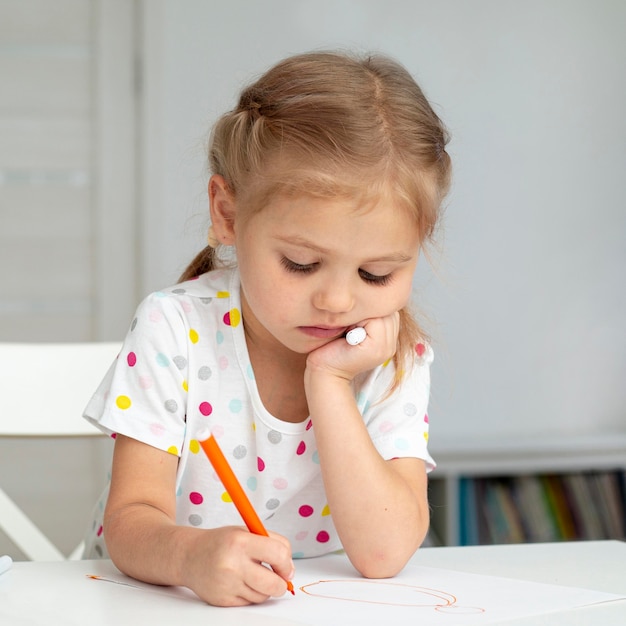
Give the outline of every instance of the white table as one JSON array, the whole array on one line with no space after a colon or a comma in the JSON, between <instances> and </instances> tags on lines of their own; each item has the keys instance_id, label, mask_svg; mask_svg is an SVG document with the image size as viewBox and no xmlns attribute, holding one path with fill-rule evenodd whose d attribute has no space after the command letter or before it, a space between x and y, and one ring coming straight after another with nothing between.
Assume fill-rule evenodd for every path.
<instances>
[{"instance_id":1,"label":"white table","mask_svg":"<svg viewBox=\"0 0 626 626\"><path fill-rule=\"evenodd\" d=\"M167 624L225 626L291 626L307 623L306 617L296 613L286 618L258 614L254 606L243 609L221 609L207 606L190 593L156 587L139 590L112 582L91 580L86 576L90 574L120 579L119 574L110 561L68 561L51 563L18 562L6 573L0 576L0 623L4 626L106 625ZM420 549L412 561L413 565L512 578L549 584L592 589L626 596L626 543L615 541ZM626 599L577 609L507 621L512 626L555 626L580 625L624 626L626 622ZM316 561L316 567L328 565L330 575L346 566L342 558L332 557L297 562L297 569L306 571L312 561ZM359 611L368 610L367 605L350 605L350 616L355 624L359 622ZM446 624L453 626L457 622L447 616Z\"/></svg>"}]
</instances>

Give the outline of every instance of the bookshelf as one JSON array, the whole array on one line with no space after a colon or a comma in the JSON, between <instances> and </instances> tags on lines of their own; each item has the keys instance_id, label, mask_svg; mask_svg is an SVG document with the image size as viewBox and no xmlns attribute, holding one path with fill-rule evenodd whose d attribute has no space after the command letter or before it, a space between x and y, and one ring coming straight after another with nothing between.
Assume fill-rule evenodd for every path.
<instances>
[{"instance_id":1,"label":"bookshelf","mask_svg":"<svg viewBox=\"0 0 626 626\"><path fill-rule=\"evenodd\" d=\"M430 476L429 491L432 517L430 543L434 545L462 545L612 538L624 539L626 520L626 432L602 436L538 436L533 440L517 438L505 441L432 441L431 450L438 467Z\"/></svg>"}]
</instances>

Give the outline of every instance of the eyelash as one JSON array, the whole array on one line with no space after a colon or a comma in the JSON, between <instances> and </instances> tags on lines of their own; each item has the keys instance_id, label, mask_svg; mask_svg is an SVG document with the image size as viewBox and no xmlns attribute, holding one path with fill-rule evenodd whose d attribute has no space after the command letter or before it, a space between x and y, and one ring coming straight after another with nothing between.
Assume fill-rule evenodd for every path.
<instances>
[{"instance_id":1,"label":"eyelash","mask_svg":"<svg viewBox=\"0 0 626 626\"><path fill-rule=\"evenodd\" d=\"M290 272L302 274L308 274L314 271L318 264L316 263L303 265L296 263L285 257L282 256L281 263L286 270ZM359 275L366 283L377 286L385 286L390 282L392 278L391 274L383 275L381 276L375 275L360 269L359 271Z\"/></svg>"}]
</instances>

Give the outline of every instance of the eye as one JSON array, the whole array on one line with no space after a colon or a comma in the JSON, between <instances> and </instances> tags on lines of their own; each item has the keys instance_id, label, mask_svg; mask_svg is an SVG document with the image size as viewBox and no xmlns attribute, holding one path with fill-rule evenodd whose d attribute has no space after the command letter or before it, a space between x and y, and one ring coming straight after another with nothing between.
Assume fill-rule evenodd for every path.
<instances>
[{"instance_id":1,"label":"eye","mask_svg":"<svg viewBox=\"0 0 626 626\"><path fill-rule=\"evenodd\" d=\"M360 277L367 283L374 285L381 286L385 286L390 282L392 278L392 274L380 275L375 275L368 272L364 270L360 269L359 272Z\"/></svg>"},{"instance_id":2,"label":"eye","mask_svg":"<svg viewBox=\"0 0 626 626\"><path fill-rule=\"evenodd\" d=\"M300 264L295 262L291 260L286 257L281 257L281 263L286 270L295 273L308 274L315 270L317 263L307 264Z\"/></svg>"}]
</instances>

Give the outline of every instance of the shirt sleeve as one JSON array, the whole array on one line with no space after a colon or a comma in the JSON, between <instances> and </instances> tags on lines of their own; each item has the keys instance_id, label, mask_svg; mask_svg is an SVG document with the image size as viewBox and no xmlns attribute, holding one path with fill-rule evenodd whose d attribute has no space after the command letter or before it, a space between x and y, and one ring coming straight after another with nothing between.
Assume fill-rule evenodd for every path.
<instances>
[{"instance_id":1,"label":"shirt sleeve","mask_svg":"<svg viewBox=\"0 0 626 626\"><path fill-rule=\"evenodd\" d=\"M432 348L427 347L423 355L417 358L404 374L397 388L391 393L387 393L393 381L395 370L393 363L377 368L365 382L357 397L369 434L376 448L384 459L389 460L394 458L411 457L424 460L428 472L432 471L436 465L428 450L429 423L428 404L430 389L430 365L433 360Z\"/></svg>"},{"instance_id":2,"label":"shirt sleeve","mask_svg":"<svg viewBox=\"0 0 626 626\"><path fill-rule=\"evenodd\" d=\"M122 434L179 456L185 433L185 427L189 329L184 315L177 300L162 293L156 293L148 297L140 304L118 357L109 370L84 411L84 417L107 434Z\"/></svg>"}]
</instances>

